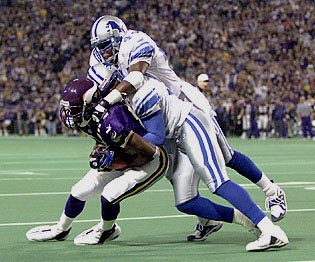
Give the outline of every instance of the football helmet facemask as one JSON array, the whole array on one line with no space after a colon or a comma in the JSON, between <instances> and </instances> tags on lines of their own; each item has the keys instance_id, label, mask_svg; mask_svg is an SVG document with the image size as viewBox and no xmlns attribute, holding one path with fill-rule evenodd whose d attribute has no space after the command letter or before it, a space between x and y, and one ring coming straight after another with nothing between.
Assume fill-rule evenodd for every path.
<instances>
[{"instance_id":1,"label":"football helmet facemask","mask_svg":"<svg viewBox=\"0 0 315 262\"><path fill-rule=\"evenodd\" d=\"M91 30L91 37L90 41L92 47L96 49L100 55L104 58L105 62L113 64L117 64L118 54L120 45L123 37L127 33L127 28L125 24L122 20L117 17L109 15L105 15L97 19L94 23ZM107 54L104 56L105 52Z\"/></svg>"},{"instance_id":2,"label":"football helmet facemask","mask_svg":"<svg viewBox=\"0 0 315 262\"><path fill-rule=\"evenodd\" d=\"M106 63L99 63L95 65L90 67L87 74L87 77L96 83L101 93L101 97L103 98L118 84L122 81L123 77L119 70L114 66L110 64Z\"/></svg>"},{"instance_id":3,"label":"football helmet facemask","mask_svg":"<svg viewBox=\"0 0 315 262\"><path fill-rule=\"evenodd\" d=\"M87 78L78 78L73 80L68 83L62 92L61 97L60 104L60 108L59 112L62 123L69 128L74 129L79 127L83 127L87 125L91 119L92 113L95 107L100 100L100 91L97 86L94 82Z\"/></svg>"}]
</instances>

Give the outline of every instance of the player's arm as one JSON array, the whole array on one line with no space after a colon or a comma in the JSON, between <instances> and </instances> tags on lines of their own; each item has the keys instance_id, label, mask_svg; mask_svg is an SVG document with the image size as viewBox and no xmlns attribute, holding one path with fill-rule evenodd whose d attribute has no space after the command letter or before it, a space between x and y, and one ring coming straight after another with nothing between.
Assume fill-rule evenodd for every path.
<instances>
[{"instance_id":1,"label":"player's arm","mask_svg":"<svg viewBox=\"0 0 315 262\"><path fill-rule=\"evenodd\" d=\"M142 118L142 122L145 127L147 132L143 137L145 139L151 143L155 145L160 146L164 145L166 138L166 136L164 119L161 109L147 118L143 119Z\"/></svg>"},{"instance_id":2,"label":"player's arm","mask_svg":"<svg viewBox=\"0 0 315 262\"><path fill-rule=\"evenodd\" d=\"M131 131L128 136L124 145L124 148L119 147L103 146L94 147L89 159L91 168L96 169L100 171L123 170L127 168L134 167L140 167L146 164L151 161L158 150L158 147L155 146L147 141L137 133Z\"/></svg>"},{"instance_id":3,"label":"player's arm","mask_svg":"<svg viewBox=\"0 0 315 262\"><path fill-rule=\"evenodd\" d=\"M143 61L139 61L129 67L128 74L108 95L100 101L99 105L95 108L96 110L96 120L100 118L98 115L101 115L112 105L123 100L123 94L129 94L134 91L140 88L143 84L144 78L144 74L146 71L149 65L148 63Z\"/></svg>"},{"instance_id":4,"label":"player's arm","mask_svg":"<svg viewBox=\"0 0 315 262\"><path fill-rule=\"evenodd\" d=\"M116 88L120 93L124 93L128 94L141 87L141 86L143 82L144 75L150 65L146 62L144 61L140 61L130 66L128 70L128 75L124 78L122 82L116 86Z\"/></svg>"},{"instance_id":5,"label":"player's arm","mask_svg":"<svg viewBox=\"0 0 315 262\"><path fill-rule=\"evenodd\" d=\"M135 152L136 157L128 164L128 167L139 167L144 165L152 160L154 155L156 152L156 146L155 146L147 141L142 137L136 133L132 133L129 138L125 148L128 150Z\"/></svg>"}]
</instances>

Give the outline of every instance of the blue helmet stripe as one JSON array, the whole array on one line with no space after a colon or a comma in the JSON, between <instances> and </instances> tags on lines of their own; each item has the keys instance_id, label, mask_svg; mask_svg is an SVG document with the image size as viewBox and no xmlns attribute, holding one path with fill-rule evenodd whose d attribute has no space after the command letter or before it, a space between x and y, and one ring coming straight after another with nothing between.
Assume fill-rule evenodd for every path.
<instances>
[{"instance_id":1,"label":"blue helmet stripe","mask_svg":"<svg viewBox=\"0 0 315 262\"><path fill-rule=\"evenodd\" d=\"M98 25L103 18L103 16L101 17L97 20L96 21L93 26L95 27L92 29L92 33L93 33L92 37L96 37L96 30L98 26Z\"/></svg>"}]
</instances>

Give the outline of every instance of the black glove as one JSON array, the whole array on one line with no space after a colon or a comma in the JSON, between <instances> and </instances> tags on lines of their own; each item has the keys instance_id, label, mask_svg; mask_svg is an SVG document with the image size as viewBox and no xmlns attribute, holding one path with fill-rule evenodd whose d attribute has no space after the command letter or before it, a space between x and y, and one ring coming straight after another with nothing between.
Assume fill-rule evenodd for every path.
<instances>
[{"instance_id":1,"label":"black glove","mask_svg":"<svg viewBox=\"0 0 315 262\"><path fill-rule=\"evenodd\" d=\"M95 109L92 114L92 118L95 122L99 123L103 118L107 111L107 110L110 106L109 102L103 99L102 99L99 104L95 107Z\"/></svg>"}]
</instances>

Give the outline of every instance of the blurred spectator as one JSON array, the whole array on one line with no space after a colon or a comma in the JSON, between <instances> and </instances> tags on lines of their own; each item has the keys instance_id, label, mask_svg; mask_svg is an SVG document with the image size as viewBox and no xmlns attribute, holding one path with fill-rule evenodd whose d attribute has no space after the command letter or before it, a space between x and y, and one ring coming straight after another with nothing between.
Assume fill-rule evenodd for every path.
<instances>
[{"instance_id":1,"label":"blurred spectator","mask_svg":"<svg viewBox=\"0 0 315 262\"><path fill-rule=\"evenodd\" d=\"M34 116L33 115L34 129L34 135L37 136L45 136L47 135L46 128L46 117L45 112L40 109L35 109Z\"/></svg>"},{"instance_id":2,"label":"blurred spectator","mask_svg":"<svg viewBox=\"0 0 315 262\"><path fill-rule=\"evenodd\" d=\"M25 107L26 106L21 105L19 106L18 106L16 111L17 115L17 122L18 134L21 135L25 135L29 134L29 117L28 112Z\"/></svg>"},{"instance_id":3,"label":"blurred spectator","mask_svg":"<svg viewBox=\"0 0 315 262\"><path fill-rule=\"evenodd\" d=\"M223 102L221 101L217 101L217 104L213 106L215 106L215 111L217 115L216 117L218 124L219 124L224 135L227 136L227 134L229 122L228 114L226 109L223 105Z\"/></svg>"},{"instance_id":4,"label":"blurred spectator","mask_svg":"<svg viewBox=\"0 0 315 262\"><path fill-rule=\"evenodd\" d=\"M242 105L241 101L238 99L236 99L232 104L229 111L230 119L230 124L229 129L231 134L235 136L241 136L242 132L243 132L242 123L242 118L241 114L243 106Z\"/></svg>"},{"instance_id":5,"label":"blurred spectator","mask_svg":"<svg viewBox=\"0 0 315 262\"><path fill-rule=\"evenodd\" d=\"M312 124L313 110L309 101L306 101L305 97L303 96L301 96L299 102L299 103L297 106L296 112L298 117L298 119L301 124L302 132L304 140L305 138L306 140L308 136L312 139L314 139L314 134L312 128Z\"/></svg>"},{"instance_id":6,"label":"blurred spectator","mask_svg":"<svg viewBox=\"0 0 315 262\"><path fill-rule=\"evenodd\" d=\"M260 136L257 122L258 116L258 108L256 103L254 102L256 101L250 101L250 128L248 132L248 138L252 138L253 137L257 139Z\"/></svg>"},{"instance_id":7,"label":"blurred spectator","mask_svg":"<svg viewBox=\"0 0 315 262\"><path fill-rule=\"evenodd\" d=\"M242 109L240 115L241 113L242 121L242 133L241 138L244 139L249 137L250 127L251 129L251 123L252 107L250 101L251 100L248 100L244 101Z\"/></svg>"},{"instance_id":8,"label":"blurred spectator","mask_svg":"<svg viewBox=\"0 0 315 262\"><path fill-rule=\"evenodd\" d=\"M261 101L259 105L258 103L258 109L257 125L261 139L265 140L267 138L269 130L268 130L270 118L269 117L269 107L266 101Z\"/></svg>"},{"instance_id":9,"label":"blurred spectator","mask_svg":"<svg viewBox=\"0 0 315 262\"><path fill-rule=\"evenodd\" d=\"M296 126L296 110L295 106L293 102L287 102L285 105L285 124L287 132L287 137L290 138L291 138L297 135Z\"/></svg>"},{"instance_id":10,"label":"blurred spectator","mask_svg":"<svg viewBox=\"0 0 315 262\"><path fill-rule=\"evenodd\" d=\"M56 99L50 100L55 94L59 94L65 83L74 77L84 76L88 67L90 48L89 36L91 27L96 18L105 14L117 15L124 20L128 28L141 30L149 34L167 54L171 65L181 78L195 84L195 72L212 72L208 83L207 94L212 104L221 101L227 112L231 110L228 105L234 106L230 101L242 101L250 99L259 103L264 100L269 104L278 98L284 103L291 102L296 106L301 95L315 97L315 33L314 29L315 19L314 1L257 1L253 0L237 1L196 0L172 1L101 1L69 0L65 1L29 0L21 1L9 0L0 2L1 13L0 20L1 39L0 60L0 107L5 111L14 112L20 104L24 105L29 113L29 121L30 133L35 133L31 120L35 111L44 111L48 104L58 103ZM18 133L19 113L16 120L10 118L12 122L8 127L8 133ZM235 117L231 123L238 124ZM227 128L236 131L237 127Z\"/></svg>"},{"instance_id":11,"label":"blurred spectator","mask_svg":"<svg viewBox=\"0 0 315 262\"><path fill-rule=\"evenodd\" d=\"M272 114L272 119L274 123L274 131L275 137L280 138L284 138L286 137L286 133L284 120L285 114L285 109L283 104L281 100L276 98L275 107Z\"/></svg>"},{"instance_id":12,"label":"blurred spectator","mask_svg":"<svg viewBox=\"0 0 315 262\"><path fill-rule=\"evenodd\" d=\"M51 106L48 106L48 107L45 112L46 122L46 126L47 134L51 136L55 136L57 132L57 113L55 109Z\"/></svg>"}]
</instances>

